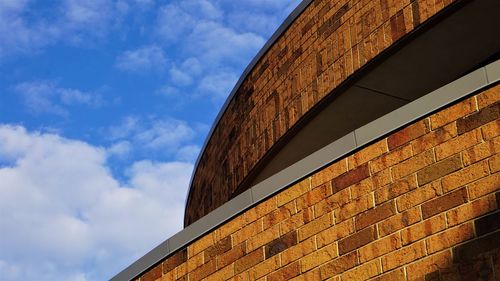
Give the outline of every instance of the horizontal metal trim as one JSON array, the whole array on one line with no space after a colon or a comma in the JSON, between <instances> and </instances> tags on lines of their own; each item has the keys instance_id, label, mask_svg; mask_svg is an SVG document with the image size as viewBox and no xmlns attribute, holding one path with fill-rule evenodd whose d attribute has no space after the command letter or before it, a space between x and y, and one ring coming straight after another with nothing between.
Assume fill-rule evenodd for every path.
<instances>
[{"instance_id":1,"label":"horizontal metal trim","mask_svg":"<svg viewBox=\"0 0 500 281\"><path fill-rule=\"evenodd\" d=\"M452 103L477 91L495 83L500 80L500 59L488 65L480 68L388 114L381 117L335 141L289 167L254 186L192 224L162 243L157 247L111 279L111 281L131 280L178 250L185 247L195 240L251 207L263 201L267 198L295 183L299 180L312 174L352 152L363 147L371 142L392 132Z\"/></svg>"}]
</instances>

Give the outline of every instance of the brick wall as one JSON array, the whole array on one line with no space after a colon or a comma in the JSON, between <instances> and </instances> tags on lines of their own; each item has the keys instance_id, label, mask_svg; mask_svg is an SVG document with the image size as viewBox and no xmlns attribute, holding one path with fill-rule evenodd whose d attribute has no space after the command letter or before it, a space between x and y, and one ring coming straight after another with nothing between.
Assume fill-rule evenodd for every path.
<instances>
[{"instance_id":1,"label":"brick wall","mask_svg":"<svg viewBox=\"0 0 500 281\"><path fill-rule=\"evenodd\" d=\"M185 224L188 225L229 200L240 184L265 154L300 118L344 80L393 43L454 1L447 0L315 0L290 26L256 65L237 91L214 131L199 162L192 184L190 197L187 203Z\"/></svg>"},{"instance_id":2,"label":"brick wall","mask_svg":"<svg viewBox=\"0 0 500 281\"><path fill-rule=\"evenodd\" d=\"M342 280L500 280L500 111L500 84L418 121L338 161L237 216L162 262L141 277L139 281L175 280Z\"/></svg>"}]
</instances>

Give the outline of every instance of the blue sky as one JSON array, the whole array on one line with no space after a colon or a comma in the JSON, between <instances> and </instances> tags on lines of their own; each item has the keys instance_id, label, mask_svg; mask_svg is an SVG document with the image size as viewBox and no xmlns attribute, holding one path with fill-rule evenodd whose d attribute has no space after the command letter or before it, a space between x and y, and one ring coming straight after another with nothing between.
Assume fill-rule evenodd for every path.
<instances>
[{"instance_id":1,"label":"blue sky","mask_svg":"<svg viewBox=\"0 0 500 281\"><path fill-rule=\"evenodd\" d=\"M137 0L1 0L0 5L0 194L0 279L5 281L24 280L103 280L108 279L164 240L181 229L185 197L194 162L216 115L244 68L285 18L298 4L299 0L193 0L171 1Z\"/></svg>"}]
</instances>

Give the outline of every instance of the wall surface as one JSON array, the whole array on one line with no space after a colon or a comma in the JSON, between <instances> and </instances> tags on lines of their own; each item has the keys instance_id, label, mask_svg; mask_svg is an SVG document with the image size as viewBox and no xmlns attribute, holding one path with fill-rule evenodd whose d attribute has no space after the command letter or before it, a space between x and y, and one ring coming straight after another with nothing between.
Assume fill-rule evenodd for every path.
<instances>
[{"instance_id":1,"label":"wall surface","mask_svg":"<svg viewBox=\"0 0 500 281\"><path fill-rule=\"evenodd\" d=\"M137 279L141 281L168 280L381 280L500 280L500 118L500 86L498 84L413 123L366 147L334 163L253 207L170 256Z\"/></svg>"},{"instance_id":2,"label":"wall surface","mask_svg":"<svg viewBox=\"0 0 500 281\"><path fill-rule=\"evenodd\" d=\"M212 211L242 191L240 185L267 152L314 106L336 87L377 55L454 1L449 0L314 0L294 21L250 72L236 92L214 130L198 163L192 182L185 215L185 225L188 225Z\"/></svg>"}]
</instances>

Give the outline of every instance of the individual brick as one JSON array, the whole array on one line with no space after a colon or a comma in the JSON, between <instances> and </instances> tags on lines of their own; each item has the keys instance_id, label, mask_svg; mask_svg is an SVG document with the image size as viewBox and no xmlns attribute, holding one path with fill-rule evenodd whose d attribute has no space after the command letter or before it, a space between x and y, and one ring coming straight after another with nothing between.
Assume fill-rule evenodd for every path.
<instances>
[{"instance_id":1,"label":"individual brick","mask_svg":"<svg viewBox=\"0 0 500 281\"><path fill-rule=\"evenodd\" d=\"M320 201L312 207L314 207L314 213L315 217L319 217L334 210L339 208L344 205L350 202L350 194L349 189L344 189L330 196L324 200Z\"/></svg>"},{"instance_id":2,"label":"individual brick","mask_svg":"<svg viewBox=\"0 0 500 281\"><path fill-rule=\"evenodd\" d=\"M302 195L296 199L297 209L300 210L309 207L326 198L332 194L332 189L331 184L328 182L321 185Z\"/></svg>"},{"instance_id":3,"label":"individual brick","mask_svg":"<svg viewBox=\"0 0 500 281\"><path fill-rule=\"evenodd\" d=\"M298 242L297 236L297 232L296 231L292 231L270 242L266 245L265 246L265 258L267 259L297 244Z\"/></svg>"},{"instance_id":4,"label":"individual brick","mask_svg":"<svg viewBox=\"0 0 500 281\"><path fill-rule=\"evenodd\" d=\"M289 280L292 281L321 281L320 271L319 268L315 268L299 275ZM340 278L336 279L332 279L331 281L340 281Z\"/></svg>"},{"instance_id":5,"label":"individual brick","mask_svg":"<svg viewBox=\"0 0 500 281\"><path fill-rule=\"evenodd\" d=\"M206 262L214 257L230 250L232 246L232 241L230 236L224 238L213 245L207 248L204 252L204 261Z\"/></svg>"},{"instance_id":6,"label":"individual brick","mask_svg":"<svg viewBox=\"0 0 500 281\"><path fill-rule=\"evenodd\" d=\"M379 234L380 237L383 237L394 232L418 222L421 220L420 208L416 207L411 209L393 216L383 221L378 224Z\"/></svg>"},{"instance_id":7,"label":"individual brick","mask_svg":"<svg viewBox=\"0 0 500 281\"><path fill-rule=\"evenodd\" d=\"M232 266L227 266L223 268L220 268L215 272L204 279L204 281L212 281L227 280L232 277L234 276L234 266L230 265ZM186 275L186 279L183 281L187 281L188 280ZM177 281L180 281L178 278Z\"/></svg>"},{"instance_id":8,"label":"individual brick","mask_svg":"<svg viewBox=\"0 0 500 281\"><path fill-rule=\"evenodd\" d=\"M311 237L311 238L305 240L281 252L281 262L282 266L283 266L301 258L311 253L316 250L315 237Z\"/></svg>"},{"instance_id":9,"label":"individual brick","mask_svg":"<svg viewBox=\"0 0 500 281\"><path fill-rule=\"evenodd\" d=\"M440 181L434 181L422 187L420 187L408 193L404 194L396 199L398 209L400 212L408 209L418 205L429 200L439 196L442 194L442 189Z\"/></svg>"},{"instance_id":10,"label":"individual brick","mask_svg":"<svg viewBox=\"0 0 500 281\"><path fill-rule=\"evenodd\" d=\"M333 193L334 192L335 193L351 185L359 182L364 179L369 177L370 176L368 166L367 164L364 164L337 177L332 180Z\"/></svg>"},{"instance_id":11,"label":"individual brick","mask_svg":"<svg viewBox=\"0 0 500 281\"><path fill-rule=\"evenodd\" d=\"M233 245L234 244L239 244L244 241L251 237L255 236L263 230L262 222L259 220L251 223L247 225L241 229L232 234Z\"/></svg>"},{"instance_id":12,"label":"individual brick","mask_svg":"<svg viewBox=\"0 0 500 281\"><path fill-rule=\"evenodd\" d=\"M163 273L165 274L170 271L172 270L181 264L187 261L187 249L185 248L180 250L173 255L171 256L162 263L163 265Z\"/></svg>"},{"instance_id":13,"label":"individual brick","mask_svg":"<svg viewBox=\"0 0 500 281\"><path fill-rule=\"evenodd\" d=\"M470 115L461 119L457 120L457 125L458 133L461 134L468 132L485 124L496 119L500 118L500 103L496 102L498 103L493 104L481 109L479 112Z\"/></svg>"},{"instance_id":14,"label":"individual brick","mask_svg":"<svg viewBox=\"0 0 500 281\"><path fill-rule=\"evenodd\" d=\"M255 249L259 248L271 241L279 237L280 230L279 229L279 225L277 224L259 233L254 236L247 239L247 252L251 252Z\"/></svg>"},{"instance_id":15,"label":"individual brick","mask_svg":"<svg viewBox=\"0 0 500 281\"><path fill-rule=\"evenodd\" d=\"M482 134L485 140L489 140L494 138L500 135L500 119L496 119L498 120L493 121L482 126L481 129Z\"/></svg>"},{"instance_id":16,"label":"individual brick","mask_svg":"<svg viewBox=\"0 0 500 281\"><path fill-rule=\"evenodd\" d=\"M366 211L360 214L355 217L356 229L358 231L368 226L372 225L393 215L396 213L395 202L391 201Z\"/></svg>"},{"instance_id":17,"label":"individual brick","mask_svg":"<svg viewBox=\"0 0 500 281\"><path fill-rule=\"evenodd\" d=\"M476 111L476 101L475 97L471 97L456 104L446 108L432 115L430 119L432 130L447 124L472 113Z\"/></svg>"},{"instance_id":18,"label":"individual brick","mask_svg":"<svg viewBox=\"0 0 500 281\"><path fill-rule=\"evenodd\" d=\"M476 96L478 104L478 107L481 109L490 105L498 102L500 97L500 87L496 86L488 89L484 91L483 91Z\"/></svg>"},{"instance_id":19,"label":"individual brick","mask_svg":"<svg viewBox=\"0 0 500 281\"><path fill-rule=\"evenodd\" d=\"M270 273L276 270L280 267L280 263L279 256L275 256L265 260L254 266L247 271L249 271L249 275L251 280L256 280L262 277L264 277Z\"/></svg>"},{"instance_id":20,"label":"individual brick","mask_svg":"<svg viewBox=\"0 0 500 281\"><path fill-rule=\"evenodd\" d=\"M412 141L411 144L413 149L413 153L417 154L429 149L450 139L457 136L457 129L455 123L451 123L443 127L440 127ZM432 115L431 118L432 120Z\"/></svg>"},{"instance_id":21,"label":"individual brick","mask_svg":"<svg viewBox=\"0 0 500 281\"><path fill-rule=\"evenodd\" d=\"M493 156L488 161L491 173L495 173L499 171L500 169L500 154L497 154Z\"/></svg>"},{"instance_id":22,"label":"individual brick","mask_svg":"<svg viewBox=\"0 0 500 281\"><path fill-rule=\"evenodd\" d=\"M440 144L435 147L436 160L439 161L452 155L464 150L477 144L481 142L482 138L481 133L479 129L478 129L463 134L459 136Z\"/></svg>"},{"instance_id":23,"label":"individual brick","mask_svg":"<svg viewBox=\"0 0 500 281\"><path fill-rule=\"evenodd\" d=\"M246 224L249 224L261 218L267 214L277 209L277 206L276 197L271 197L248 210L243 213L244 219L245 217Z\"/></svg>"},{"instance_id":24,"label":"individual brick","mask_svg":"<svg viewBox=\"0 0 500 281\"><path fill-rule=\"evenodd\" d=\"M333 222L332 217L330 213L327 213L321 217L313 220L299 229L298 232L299 241L301 241L331 226Z\"/></svg>"},{"instance_id":25,"label":"individual brick","mask_svg":"<svg viewBox=\"0 0 500 281\"><path fill-rule=\"evenodd\" d=\"M337 223L345 220L352 217L373 207L374 207L374 203L373 196L369 195L363 197L354 199L349 203L344 205L339 209L335 211L335 215L336 221Z\"/></svg>"},{"instance_id":26,"label":"individual brick","mask_svg":"<svg viewBox=\"0 0 500 281\"><path fill-rule=\"evenodd\" d=\"M453 248L453 253L454 263L471 261L479 255L483 253L488 252L494 249L500 248L500 231L496 231L488 235L482 236L478 238L462 244L458 246Z\"/></svg>"},{"instance_id":27,"label":"individual brick","mask_svg":"<svg viewBox=\"0 0 500 281\"><path fill-rule=\"evenodd\" d=\"M264 260L264 257L263 248L258 248L252 252L247 254L241 258L240 258L235 261L235 274L238 274L242 272L259 263Z\"/></svg>"},{"instance_id":28,"label":"individual brick","mask_svg":"<svg viewBox=\"0 0 500 281\"><path fill-rule=\"evenodd\" d=\"M291 201L281 206L276 210L268 214L263 217L263 229L265 230L279 223L280 222L289 218L297 212L296 208L295 203L294 201Z\"/></svg>"},{"instance_id":29,"label":"individual brick","mask_svg":"<svg viewBox=\"0 0 500 281\"><path fill-rule=\"evenodd\" d=\"M384 271L388 271L406 264L416 260L424 256L425 256L425 244L422 240L422 242L415 243L405 247L401 248L401 249L384 256L381 259L382 267Z\"/></svg>"},{"instance_id":30,"label":"individual brick","mask_svg":"<svg viewBox=\"0 0 500 281\"><path fill-rule=\"evenodd\" d=\"M194 256L190 256L187 260L187 268L188 272L192 271L196 268L200 266L204 263L204 254L205 253L201 252ZM189 256L189 252L188 250L188 254Z\"/></svg>"},{"instance_id":31,"label":"individual brick","mask_svg":"<svg viewBox=\"0 0 500 281\"><path fill-rule=\"evenodd\" d=\"M191 244L188 248L188 256L191 257L204 250L210 246L214 244L214 237L213 232L209 234L205 235Z\"/></svg>"},{"instance_id":32,"label":"individual brick","mask_svg":"<svg viewBox=\"0 0 500 281\"><path fill-rule=\"evenodd\" d=\"M212 259L212 260L204 264L197 268L193 271L189 273L189 280L197 281L202 279L208 276L216 271L216 263L214 259Z\"/></svg>"},{"instance_id":33,"label":"individual brick","mask_svg":"<svg viewBox=\"0 0 500 281\"><path fill-rule=\"evenodd\" d=\"M381 273L382 269L380 268L380 264L378 260L374 260L358 266L346 272L341 275L342 280L359 281L367 280Z\"/></svg>"},{"instance_id":34,"label":"individual brick","mask_svg":"<svg viewBox=\"0 0 500 281\"><path fill-rule=\"evenodd\" d=\"M351 186L349 189L351 193L351 197L354 199L364 196L381 187L391 183L392 181L389 168L379 172Z\"/></svg>"},{"instance_id":35,"label":"individual brick","mask_svg":"<svg viewBox=\"0 0 500 281\"><path fill-rule=\"evenodd\" d=\"M397 179L404 177L410 174L430 165L434 163L434 155L431 149L420 154L414 156L396 165L391 168L391 172L394 178Z\"/></svg>"},{"instance_id":36,"label":"individual brick","mask_svg":"<svg viewBox=\"0 0 500 281\"><path fill-rule=\"evenodd\" d=\"M429 219L404 229L401 232L401 234L403 245L406 245L414 242L438 232L444 230L446 227L446 219L444 214L440 214Z\"/></svg>"},{"instance_id":37,"label":"individual brick","mask_svg":"<svg viewBox=\"0 0 500 281\"><path fill-rule=\"evenodd\" d=\"M467 191L465 187L455 191L439 197L423 204L421 208L422 208L422 214L424 219L432 216L447 210L458 206L466 202L467 202Z\"/></svg>"},{"instance_id":38,"label":"individual brick","mask_svg":"<svg viewBox=\"0 0 500 281\"><path fill-rule=\"evenodd\" d=\"M424 168L417 173L417 179L419 186L421 186L446 175L456 171L462 168L462 164L460 154L456 154L452 156L429 166Z\"/></svg>"},{"instance_id":39,"label":"individual brick","mask_svg":"<svg viewBox=\"0 0 500 281\"><path fill-rule=\"evenodd\" d=\"M389 200L397 197L410 191L416 189L417 185L416 175L411 175L407 177L402 179L401 179L394 183L379 189L375 190L375 203L378 205Z\"/></svg>"},{"instance_id":40,"label":"individual brick","mask_svg":"<svg viewBox=\"0 0 500 281\"><path fill-rule=\"evenodd\" d=\"M500 151L500 137L497 137L489 141L481 143L470 148L462 152L463 160L465 166L471 165L492 155Z\"/></svg>"},{"instance_id":41,"label":"individual brick","mask_svg":"<svg viewBox=\"0 0 500 281\"><path fill-rule=\"evenodd\" d=\"M498 211L496 212L480 218L474 221L474 223L476 231L476 236L480 236L496 231L500 229L500 212Z\"/></svg>"},{"instance_id":42,"label":"individual brick","mask_svg":"<svg viewBox=\"0 0 500 281\"><path fill-rule=\"evenodd\" d=\"M314 187L318 186L328 181L330 181L334 178L346 172L347 172L347 163L345 159L336 162L321 170L313 175L312 174L311 181L311 186Z\"/></svg>"},{"instance_id":43,"label":"individual brick","mask_svg":"<svg viewBox=\"0 0 500 281\"><path fill-rule=\"evenodd\" d=\"M339 254L342 255L346 253L356 249L369 243L375 240L377 237L375 226L371 226L361 231L355 233L343 239L338 242Z\"/></svg>"},{"instance_id":44,"label":"individual brick","mask_svg":"<svg viewBox=\"0 0 500 281\"><path fill-rule=\"evenodd\" d=\"M331 244L317 250L306 256L301 259L301 271L304 272L309 270L317 266L327 262L337 257L338 253L337 244Z\"/></svg>"},{"instance_id":45,"label":"individual brick","mask_svg":"<svg viewBox=\"0 0 500 281\"><path fill-rule=\"evenodd\" d=\"M451 210L446 213L447 218L449 226L453 226L462 223L480 216L493 211L497 208L496 199L494 194L490 194L490 195L480 198L467 204L465 204L457 208Z\"/></svg>"},{"instance_id":46,"label":"individual brick","mask_svg":"<svg viewBox=\"0 0 500 281\"><path fill-rule=\"evenodd\" d=\"M328 278L341 273L352 268L357 265L357 261L358 259L357 254L355 251L348 254L339 257L331 261L320 267L320 274L322 281Z\"/></svg>"},{"instance_id":47,"label":"individual brick","mask_svg":"<svg viewBox=\"0 0 500 281\"><path fill-rule=\"evenodd\" d=\"M425 277L428 273L435 272L439 270L448 268L448 267L452 266L452 262L451 251L443 251L427 257L408 266L407 267L408 280L419 280L419 278Z\"/></svg>"},{"instance_id":48,"label":"individual brick","mask_svg":"<svg viewBox=\"0 0 500 281\"><path fill-rule=\"evenodd\" d=\"M236 217L230 220L224 224L215 231L217 237L220 239L224 238L242 228L245 224L243 216L236 216Z\"/></svg>"},{"instance_id":49,"label":"individual brick","mask_svg":"<svg viewBox=\"0 0 500 281\"><path fill-rule=\"evenodd\" d=\"M289 280L296 276L300 275L300 266L298 261L280 269L279 270L268 275L267 278L268 281L272 281Z\"/></svg>"},{"instance_id":50,"label":"individual brick","mask_svg":"<svg viewBox=\"0 0 500 281\"><path fill-rule=\"evenodd\" d=\"M388 144L389 150L393 150L398 147L404 144L429 132L429 123L428 119L424 119L408 126L394 133L387 138L387 142Z\"/></svg>"},{"instance_id":51,"label":"individual brick","mask_svg":"<svg viewBox=\"0 0 500 281\"><path fill-rule=\"evenodd\" d=\"M388 152L387 142L386 138L368 146L348 157L348 165L350 170L367 162L387 152Z\"/></svg>"},{"instance_id":52,"label":"individual brick","mask_svg":"<svg viewBox=\"0 0 500 281\"><path fill-rule=\"evenodd\" d=\"M434 253L443 249L449 248L455 245L468 240L474 237L474 232L473 228L472 223L466 223L456 227L448 229L431 237L426 240L428 253Z\"/></svg>"},{"instance_id":53,"label":"individual brick","mask_svg":"<svg viewBox=\"0 0 500 281\"><path fill-rule=\"evenodd\" d=\"M398 249L402 247L400 235L395 234L375 241L362 247L358 249L360 262L363 263Z\"/></svg>"},{"instance_id":54,"label":"individual brick","mask_svg":"<svg viewBox=\"0 0 500 281\"><path fill-rule=\"evenodd\" d=\"M278 207L280 207L299 197L310 190L310 184L311 179L308 177L300 182L295 184L288 188L280 192L276 195Z\"/></svg>"},{"instance_id":55,"label":"individual brick","mask_svg":"<svg viewBox=\"0 0 500 281\"><path fill-rule=\"evenodd\" d=\"M351 218L351 220L347 220L337 224L323 231L316 235L316 239L318 248L320 248L346 237L354 232L354 222Z\"/></svg>"},{"instance_id":56,"label":"individual brick","mask_svg":"<svg viewBox=\"0 0 500 281\"><path fill-rule=\"evenodd\" d=\"M217 267L219 268L223 268L244 256L246 253L246 243L242 243L240 244L233 247L233 248L217 257Z\"/></svg>"},{"instance_id":57,"label":"individual brick","mask_svg":"<svg viewBox=\"0 0 500 281\"><path fill-rule=\"evenodd\" d=\"M483 161L472 165L452 174L446 176L442 179L442 183L443 191L446 192L453 190L459 187L474 181L480 178L487 176L489 173L488 161Z\"/></svg>"},{"instance_id":58,"label":"individual brick","mask_svg":"<svg viewBox=\"0 0 500 281\"><path fill-rule=\"evenodd\" d=\"M372 173L376 173L403 161L411 157L413 154L411 145L405 145L381 156L369 162L370 170L371 168Z\"/></svg>"},{"instance_id":59,"label":"individual brick","mask_svg":"<svg viewBox=\"0 0 500 281\"><path fill-rule=\"evenodd\" d=\"M303 225L313 220L313 209L314 208L310 207L309 208L302 210L296 214L280 223L280 233L287 233L298 228Z\"/></svg>"},{"instance_id":60,"label":"individual brick","mask_svg":"<svg viewBox=\"0 0 500 281\"><path fill-rule=\"evenodd\" d=\"M468 189L470 198L472 200L493 192L500 190L500 173L495 173L468 185Z\"/></svg>"}]
</instances>

